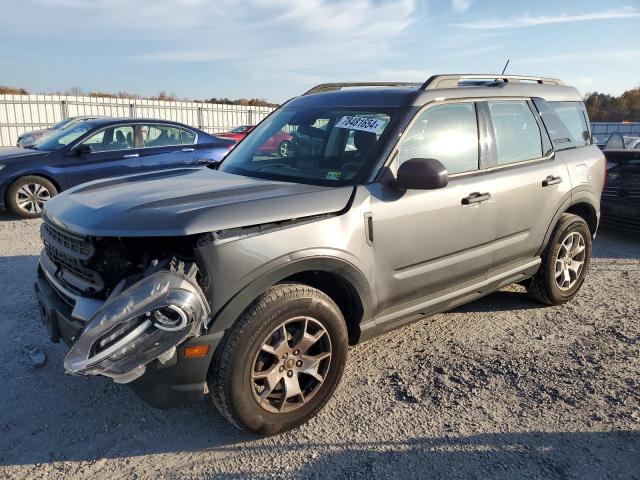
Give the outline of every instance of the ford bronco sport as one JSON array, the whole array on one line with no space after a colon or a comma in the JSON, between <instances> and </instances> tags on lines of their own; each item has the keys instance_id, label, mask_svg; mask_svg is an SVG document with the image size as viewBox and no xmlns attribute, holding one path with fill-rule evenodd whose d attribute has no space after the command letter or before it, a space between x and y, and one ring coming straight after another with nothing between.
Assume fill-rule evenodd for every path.
<instances>
[{"instance_id":1,"label":"ford bronco sport","mask_svg":"<svg viewBox=\"0 0 640 480\"><path fill-rule=\"evenodd\" d=\"M526 287L531 298L553 306L575 297L585 278L598 225L605 166L603 154L592 142L587 118L579 92L555 79L493 75L436 75L424 83L323 84L284 104L251 132L219 166L144 173L84 184L59 195L46 205L41 234L44 244L35 285L43 320L53 341L61 339L71 347L63 363L69 373L106 376L129 385L150 404L162 408L200 400L208 394L223 415L236 425L251 432L271 434L295 427L315 415L330 398L343 374L348 346L478 298L516 281ZM261 153L261 146L283 130L293 136L286 157Z\"/></svg>"}]
</instances>

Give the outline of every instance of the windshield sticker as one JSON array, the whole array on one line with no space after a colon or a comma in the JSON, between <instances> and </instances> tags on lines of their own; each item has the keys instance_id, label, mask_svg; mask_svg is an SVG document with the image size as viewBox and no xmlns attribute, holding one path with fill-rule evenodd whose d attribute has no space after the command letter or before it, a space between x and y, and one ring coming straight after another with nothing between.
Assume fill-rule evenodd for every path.
<instances>
[{"instance_id":1,"label":"windshield sticker","mask_svg":"<svg viewBox=\"0 0 640 480\"><path fill-rule=\"evenodd\" d=\"M326 179L331 180L339 180L342 172L338 171L329 171L326 175Z\"/></svg>"},{"instance_id":2,"label":"windshield sticker","mask_svg":"<svg viewBox=\"0 0 640 480\"><path fill-rule=\"evenodd\" d=\"M387 123L385 120L354 116L345 116L336 124L336 128L340 128L370 132L378 134L381 134Z\"/></svg>"}]
</instances>

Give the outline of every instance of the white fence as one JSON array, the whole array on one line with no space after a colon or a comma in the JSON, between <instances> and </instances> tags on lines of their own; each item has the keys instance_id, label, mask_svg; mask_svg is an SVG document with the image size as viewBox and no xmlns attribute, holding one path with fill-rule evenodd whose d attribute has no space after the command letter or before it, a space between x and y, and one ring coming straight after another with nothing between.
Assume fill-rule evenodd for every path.
<instances>
[{"instance_id":1,"label":"white fence","mask_svg":"<svg viewBox=\"0 0 640 480\"><path fill-rule=\"evenodd\" d=\"M174 102L138 99L126 99L48 95L0 95L0 146L15 146L19 135L27 131L46 128L65 118L77 116L89 115L119 117L150 118L177 121L213 133L226 131L236 126L257 124L271 112L273 108L189 102Z\"/></svg>"}]
</instances>

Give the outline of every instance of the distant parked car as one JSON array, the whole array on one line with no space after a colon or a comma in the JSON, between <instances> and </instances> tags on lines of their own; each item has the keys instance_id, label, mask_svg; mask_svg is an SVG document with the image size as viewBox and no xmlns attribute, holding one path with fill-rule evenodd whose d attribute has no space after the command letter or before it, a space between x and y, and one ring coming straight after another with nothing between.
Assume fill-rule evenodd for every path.
<instances>
[{"instance_id":1,"label":"distant parked car","mask_svg":"<svg viewBox=\"0 0 640 480\"><path fill-rule=\"evenodd\" d=\"M244 126L239 126L228 132L219 133L216 135L227 138L231 138L239 142L247 136L247 134L255 128L255 125L242 125Z\"/></svg>"},{"instance_id":2,"label":"distant parked car","mask_svg":"<svg viewBox=\"0 0 640 480\"><path fill-rule=\"evenodd\" d=\"M256 152L258 154L277 154L285 159L288 155L292 139L292 134L282 131L278 131L263 144ZM229 132L220 133L215 135L222 137L234 139L238 142L245 138L255 127L255 125L246 125L237 127Z\"/></svg>"},{"instance_id":3,"label":"distant parked car","mask_svg":"<svg viewBox=\"0 0 640 480\"><path fill-rule=\"evenodd\" d=\"M80 117L73 117L67 118L56 123L52 126L46 129L37 130L29 132L26 132L18 137L17 146L23 148L27 148L31 147L37 143L58 132L58 131L69 127L80 122L100 118L95 116L82 116Z\"/></svg>"},{"instance_id":4,"label":"distant parked car","mask_svg":"<svg viewBox=\"0 0 640 480\"><path fill-rule=\"evenodd\" d=\"M5 207L26 219L40 216L44 203L61 191L88 181L152 170L157 170L213 163L222 159L234 145L235 141L210 135L203 131L174 122L154 120L100 118L80 122L59 131L43 141L27 149L15 148L0 151L0 207Z\"/></svg>"},{"instance_id":5,"label":"distant parked car","mask_svg":"<svg viewBox=\"0 0 640 480\"><path fill-rule=\"evenodd\" d=\"M628 150L604 150L608 165L608 171L607 182L602 194L602 223L608 225L626 229L640 231L640 149Z\"/></svg>"}]
</instances>

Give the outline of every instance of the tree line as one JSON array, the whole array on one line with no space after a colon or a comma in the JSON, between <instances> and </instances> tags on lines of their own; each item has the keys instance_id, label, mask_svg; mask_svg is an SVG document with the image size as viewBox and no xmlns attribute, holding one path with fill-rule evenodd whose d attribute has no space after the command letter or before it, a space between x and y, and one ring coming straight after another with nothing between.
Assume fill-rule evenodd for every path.
<instances>
[{"instance_id":1,"label":"tree line","mask_svg":"<svg viewBox=\"0 0 640 480\"><path fill-rule=\"evenodd\" d=\"M613 96L608 94L596 92L590 92L585 95L584 100L591 122L607 122L640 121L640 88L635 88L624 92L619 96ZM193 101L203 103L209 103L263 107L277 107L278 105L262 99L253 98L249 99L245 98L235 99L213 97L209 99L199 100L180 99L176 94L160 91L157 96L145 97L125 91L116 93L100 92L86 92L78 87L73 87L69 90L64 92L54 92L58 95L85 96L107 98L147 99L169 101ZM30 93L26 89L4 86L0 86L0 94L26 95Z\"/></svg>"},{"instance_id":2,"label":"tree line","mask_svg":"<svg viewBox=\"0 0 640 480\"><path fill-rule=\"evenodd\" d=\"M73 87L68 90L54 92L55 95L82 96L105 98L132 99L143 99L167 101L192 101L200 103L211 103L263 107L277 107L278 105L267 101L264 99L253 98L249 99L245 98L234 99L222 98L213 98L202 100L195 100L184 98L179 98L175 93L164 91L160 91L157 95L148 97L143 96L125 91L114 93L95 91L86 92L81 87ZM23 88L18 88L0 85L0 95L6 94L13 95L28 95L30 92Z\"/></svg>"},{"instance_id":3,"label":"tree line","mask_svg":"<svg viewBox=\"0 0 640 480\"><path fill-rule=\"evenodd\" d=\"M590 121L595 122L612 122L635 121L640 121L640 87L623 92L620 96L614 96L607 94L595 92L591 92L586 95L584 100L589 116Z\"/></svg>"}]
</instances>

